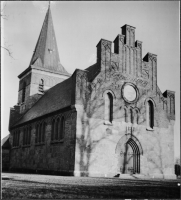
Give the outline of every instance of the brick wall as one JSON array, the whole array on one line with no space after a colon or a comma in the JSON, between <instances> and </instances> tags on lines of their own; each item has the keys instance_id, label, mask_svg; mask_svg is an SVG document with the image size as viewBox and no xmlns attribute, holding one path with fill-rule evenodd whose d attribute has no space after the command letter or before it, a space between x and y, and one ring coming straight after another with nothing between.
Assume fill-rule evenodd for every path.
<instances>
[{"instance_id":1,"label":"brick wall","mask_svg":"<svg viewBox=\"0 0 181 200\"><path fill-rule=\"evenodd\" d=\"M20 132L20 143L19 147L13 148L11 149L10 160L10 169L13 170L30 171L41 172L56 173L54 172L61 173L66 172L73 173L74 167L74 157L75 139L74 135L75 133L71 130L75 130L76 113L73 111L69 111L65 112L60 112L53 116L49 117L28 124L32 126L31 133L31 142L30 146L23 146L23 130L24 126L17 128ZM65 116L65 134L63 142L57 142L51 143L51 131L52 127L51 120L58 116ZM39 145L35 144L35 135L36 131L35 127L36 123L38 123L41 121L45 121L47 125L46 124L45 139L45 143ZM10 140L11 146L13 141L13 131L11 131Z\"/></svg>"}]
</instances>

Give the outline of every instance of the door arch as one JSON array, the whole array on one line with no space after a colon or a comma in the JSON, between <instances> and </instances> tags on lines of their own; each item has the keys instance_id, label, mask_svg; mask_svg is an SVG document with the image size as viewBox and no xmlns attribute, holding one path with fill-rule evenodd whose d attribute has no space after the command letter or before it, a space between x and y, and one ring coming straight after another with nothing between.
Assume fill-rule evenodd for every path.
<instances>
[{"instance_id":1,"label":"door arch","mask_svg":"<svg viewBox=\"0 0 181 200\"><path fill-rule=\"evenodd\" d=\"M116 147L116 154L118 154L118 171L119 169L120 173L127 174L135 174L135 173L139 174L140 172L140 155L143 154L143 151L140 143L136 137L132 135L128 134L127 134L121 138L118 143Z\"/></svg>"}]
</instances>

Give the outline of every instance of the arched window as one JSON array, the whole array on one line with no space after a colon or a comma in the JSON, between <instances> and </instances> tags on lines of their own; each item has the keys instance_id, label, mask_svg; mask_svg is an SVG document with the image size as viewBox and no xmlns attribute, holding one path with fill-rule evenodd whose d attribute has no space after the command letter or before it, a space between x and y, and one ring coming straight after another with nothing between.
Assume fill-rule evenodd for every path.
<instances>
[{"instance_id":1,"label":"arched window","mask_svg":"<svg viewBox=\"0 0 181 200\"><path fill-rule=\"evenodd\" d=\"M111 122L113 121L113 97L111 93L109 91L105 96L105 120Z\"/></svg>"},{"instance_id":2,"label":"arched window","mask_svg":"<svg viewBox=\"0 0 181 200\"><path fill-rule=\"evenodd\" d=\"M17 130L13 133L13 147L15 147L19 146L19 144L20 132L21 131Z\"/></svg>"},{"instance_id":3,"label":"arched window","mask_svg":"<svg viewBox=\"0 0 181 200\"><path fill-rule=\"evenodd\" d=\"M134 110L130 109L130 122L133 123L134 123L134 120L133 111Z\"/></svg>"},{"instance_id":4,"label":"arched window","mask_svg":"<svg viewBox=\"0 0 181 200\"><path fill-rule=\"evenodd\" d=\"M124 108L124 120L127 124L128 119L127 121L127 110L128 109Z\"/></svg>"},{"instance_id":5,"label":"arched window","mask_svg":"<svg viewBox=\"0 0 181 200\"><path fill-rule=\"evenodd\" d=\"M147 105L147 123L148 127L153 128L154 124L154 106L152 101L150 100L148 100Z\"/></svg>"},{"instance_id":6,"label":"arched window","mask_svg":"<svg viewBox=\"0 0 181 200\"><path fill-rule=\"evenodd\" d=\"M64 137L65 121L64 117L62 117L60 123L59 136L59 140L62 140Z\"/></svg>"},{"instance_id":7,"label":"arched window","mask_svg":"<svg viewBox=\"0 0 181 200\"><path fill-rule=\"evenodd\" d=\"M24 81L23 85L22 94L22 104L25 100L26 88L26 83Z\"/></svg>"},{"instance_id":8,"label":"arched window","mask_svg":"<svg viewBox=\"0 0 181 200\"><path fill-rule=\"evenodd\" d=\"M43 92L42 93L44 92L44 80L42 78L39 83L39 92Z\"/></svg>"}]
</instances>

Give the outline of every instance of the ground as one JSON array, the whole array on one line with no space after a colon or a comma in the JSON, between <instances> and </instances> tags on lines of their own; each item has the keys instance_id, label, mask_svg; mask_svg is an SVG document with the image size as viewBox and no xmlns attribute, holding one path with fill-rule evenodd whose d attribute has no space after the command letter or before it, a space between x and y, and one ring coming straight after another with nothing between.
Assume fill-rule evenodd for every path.
<instances>
[{"instance_id":1,"label":"ground","mask_svg":"<svg viewBox=\"0 0 181 200\"><path fill-rule=\"evenodd\" d=\"M74 199L77 198L142 198L163 198L180 199L180 180L174 180L152 179L135 179L133 176L132 179L128 179L128 177L120 178L117 177L113 178L101 178L79 177L57 176L45 175L29 174L7 173L2 173L2 198L12 199L19 198L25 199L26 198L32 199L39 198L43 199L70 198Z\"/></svg>"}]
</instances>

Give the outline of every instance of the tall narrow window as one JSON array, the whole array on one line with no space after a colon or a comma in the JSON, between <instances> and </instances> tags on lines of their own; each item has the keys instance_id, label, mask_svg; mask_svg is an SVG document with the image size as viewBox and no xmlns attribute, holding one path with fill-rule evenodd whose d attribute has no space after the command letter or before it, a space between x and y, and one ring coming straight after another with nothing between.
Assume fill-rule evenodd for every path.
<instances>
[{"instance_id":1,"label":"tall narrow window","mask_svg":"<svg viewBox=\"0 0 181 200\"><path fill-rule=\"evenodd\" d=\"M37 123L36 128L35 141L35 143L38 143L38 137L39 127L39 123L38 125Z\"/></svg>"},{"instance_id":2,"label":"tall narrow window","mask_svg":"<svg viewBox=\"0 0 181 200\"><path fill-rule=\"evenodd\" d=\"M28 129L28 144L31 144L31 125Z\"/></svg>"},{"instance_id":3,"label":"tall narrow window","mask_svg":"<svg viewBox=\"0 0 181 200\"><path fill-rule=\"evenodd\" d=\"M174 97L172 95L170 98L170 114L173 114L174 116L175 112L174 99Z\"/></svg>"},{"instance_id":4,"label":"tall narrow window","mask_svg":"<svg viewBox=\"0 0 181 200\"><path fill-rule=\"evenodd\" d=\"M113 121L113 98L111 93L107 93L105 96L105 120L111 122Z\"/></svg>"},{"instance_id":5,"label":"tall narrow window","mask_svg":"<svg viewBox=\"0 0 181 200\"><path fill-rule=\"evenodd\" d=\"M19 145L20 131L15 131L13 134L13 147L18 147Z\"/></svg>"},{"instance_id":6,"label":"tall narrow window","mask_svg":"<svg viewBox=\"0 0 181 200\"><path fill-rule=\"evenodd\" d=\"M133 123L134 123L134 120L133 111L134 110L130 109L130 122Z\"/></svg>"},{"instance_id":7,"label":"tall narrow window","mask_svg":"<svg viewBox=\"0 0 181 200\"><path fill-rule=\"evenodd\" d=\"M39 126L39 130L38 134L39 132L38 137L38 142L41 143L41 139L42 131L42 124L40 124Z\"/></svg>"},{"instance_id":8,"label":"tall narrow window","mask_svg":"<svg viewBox=\"0 0 181 200\"><path fill-rule=\"evenodd\" d=\"M46 141L45 140L45 135L46 127L46 123L44 121L43 125L42 130L43 128L42 135L42 142Z\"/></svg>"},{"instance_id":9,"label":"tall narrow window","mask_svg":"<svg viewBox=\"0 0 181 200\"><path fill-rule=\"evenodd\" d=\"M59 138L61 141L64 137L65 121L63 116L61 119L59 133Z\"/></svg>"},{"instance_id":10,"label":"tall narrow window","mask_svg":"<svg viewBox=\"0 0 181 200\"><path fill-rule=\"evenodd\" d=\"M153 128L154 124L154 109L152 101L149 100L147 103L147 123L148 127Z\"/></svg>"},{"instance_id":11,"label":"tall narrow window","mask_svg":"<svg viewBox=\"0 0 181 200\"><path fill-rule=\"evenodd\" d=\"M55 134L55 140L58 140L58 135L59 129L60 119L58 117L56 121Z\"/></svg>"},{"instance_id":12,"label":"tall narrow window","mask_svg":"<svg viewBox=\"0 0 181 200\"><path fill-rule=\"evenodd\" d=\"M127 110L128 109L124 108L124 121L127 122Z\"/></svg>"},{"instance_id":13,"label":"tall narrow window","mask_svg":"<svg viewBox=\"0 0 181 200\"><path fill-rule=\"evenodd\" d=\"M26 88L26 83L24 81L22 92L22 104L25 100Z\"/></svg>"},{"instance_id":14,"label":"tall narrow window","mask_svg":"<svg viewBox=\"0 0 181 200\"><path fill-rule=\"evenodd\" d=\"M51 137L52 142L54 140L55 130L55 120L53 118L52 122L52 126Z\"/></svg>"},{"instance_id":15,"label":"tall narrow window","mask_svg":"<svg viewBox=\"0 0 181 200\"><path fill-rule=\"evenodd\" d=\"M138 124L139 117L138 112L138 110L135 110L134 115L134 123Z\"/></svg>"}]
</instances>

